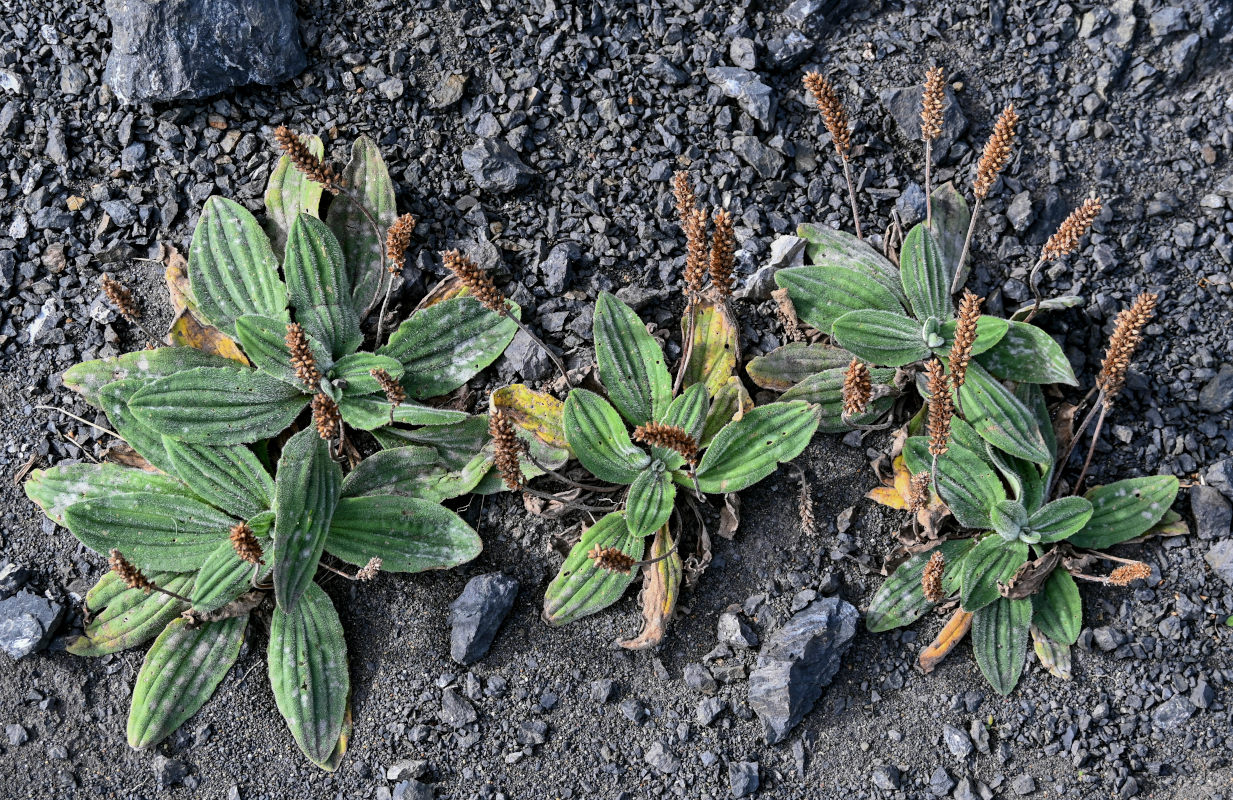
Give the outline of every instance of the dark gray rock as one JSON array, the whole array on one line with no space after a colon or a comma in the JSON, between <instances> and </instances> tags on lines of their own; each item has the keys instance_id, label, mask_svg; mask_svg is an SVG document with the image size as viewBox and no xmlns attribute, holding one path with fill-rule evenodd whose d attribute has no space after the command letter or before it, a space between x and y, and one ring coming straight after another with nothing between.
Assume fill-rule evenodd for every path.
<instances>
[{"instance_id":1,"label":"dark gray rock","mask_svg":"<svg viewBox=\"0 0 1233 800\"><path fill-rule=\"evenodd\" d=\"M741 67L711 67L705 70L706 78L714 84L728 97L736 100L741 109L758 122L765 129L772 127L774 102L772 89L760 80L756 73Z\"/></svg>"},{"instance_id":2,"label":"dark gray rock","mask_svg":"<svg viewBox=\"0 0 1233 800\"><path fill-rule=\"evenodd\" d=\"M396 783L392 795L392 800L433 800L435 795L433 787L418 780L412 779Z\"/></svg>"},{"instance_id":3,"label":"dark gray rock","mask_svg":"<svg viewBox=\"0 0 1233 800\"><path fill-rule=\"evenodd\" d=\"M1233 407L1233 364L1223 364L1219 371L1199 392L1199 405L1202 410L1215 414L1221 413Z\"/></svg>"},{"instance_id":4,"label":"dark gray rock","mask_svg":"<svg viewBox=\"0 0 1233 800\"><path fill-rule=\"evenodd\" d=\"M500 573L492 573L472 578L451 605L450 621L451 627L451 657L457 662L465 665L473 663L486 654L502 622L512 607L519 588L518 580Z\"/></svg>"},{"instance_id":5,"label":"dark gray rock","mask_svg":"<svg viewBox=\"0 0 1233 800\"><path fill-rule=\"evenodd\" d=\"M956 758L963 759L972 754L975 748L974 744L967 733L954 725L945 724L942 733L944 742L947 748Z\"/></svg>"},{"instance_id":6,"label":"dark gray rock","mask_svg":"<svg viewBox=\"0 0 1233 800\"><path fill-rule=\"evenodd\" d=\"M939 765L930 776L929 785L929 789L936 797L944 797L956 786L955 782L946 769Z\"/></svg>"},{"instance_id":7,"label":"dark gray rock","mask_svg":"<svg viewBox=\"0 0 1233 800\"><path fill-rule=\"evenodd\" d=\"M28 590L24 590L0 602L0 649L15 660L45 648L52 637L64 614L64 607L60 604L35 594Z\"/></svg>"},{"instance_id":8,"label":"dark gray rock","mask_svg":"<svg viewBox=\"0 0 1233 800\"><path fill-rule=\"evenodd\" d=\"M431 108L440 109L448 107L461 100L468 78L465 74L451 74L443 77L429 94L428 104Z\"/></svg>"},{"instance_id":9,"label":"dark gray rock","mask_svg":"<svg viewBox=\"0 0 1233 800\"><path fill-rule=\"evenodd\" d=\"M778 237L772 242L770 256L767 263L746 280L746 284L734 293L738 298L754 300L768 300L777 286L775 282L775 274L780 268L803 265L805 249L807 242L804 238L788 235Z\"/></svg>"},{"instance_id":10,"label":"dark gray rock","mask_svg":"<svg viewBox=\"0 0 1233 800\"><path fill-rule=\"evenodd\" d=\"M921 137L920 116L922 105L922 85L893 88L882 92L880 98L883 105L895 120L906 139L919 142ZM945 89L945 102L943 113L942 129L938 139L933 142L933 156L936 162L944 158L952 145L966 129L967 121L951 88L948 85Z\"/></svg>"},{"instance_id":11,"label":"dark gray rock","mask_svg":"<svg viewBox=\"0 0 1233 800\"><path fill-rule=\"evenodd\" d=\"M554 364L537 342L520 329L503 355L501 364L526 381L541 380L550 374L554 368Z\"/></svg>"},{"instance_id":12,"label":"dark gray rock","mask_svg":"<svg viewBox=\"0 0 1233 800\"><path fill-rule=\"evenodd\" d=\"M735 613L725 612L719 616L717 627L719 641L730 646L742 649L747 649L758 646L758 637Z\"/></svg>"},{"instance_id":13,"label":"dark gray rock","mask_svg":"<svg viewBox=\"0 0 1233 800\"><path fill-rule=\"evenodd\" d=\"M111 53L102 79L122 101L129 103L203 98L251 83L275 85L293 77L306 67L306 58L300 42L295 2L284 0L107 0L106 9L111 21Z\"/></svg>"},{"instance_id":14,"label":"dark gray rock","mask_svg":"<svg viewBox=\"0 0 1233 800\"><path fill-rule=\"evenodd\" d=\"M812 707L840 667L840 661L854 637L859 614L854 606L836 597L816 601L789 619L787 623L768 638L760 651L755 669L748 679L749 704L762 722L767 742L772 744L781 741Z\"/></svg>"},{"instance_id":15,"label":"dark gray rock","mask_svg":"<svg viewBox=\"0 0 1233 800\"><path fill-rule=\"evenodd\" d=\"M782 72L794 69L804 63L814 48L814 42L801 32L797 30L774 31L767 40L765 45L767 66L773 71Z\"/></svg>"},{"instance_id":16,"label":"dark gray rock","mask_svg":"<svg viewBox=\"0 0 1233 800\"><path fill-rule=\"evenodd\" d=\"M1034 778L1029 774L1022 774L1011 780L1011 788L1014 793L1021 796L1032 794L1037 788Z\"/></svg>"},{"instance_id":17,"label":"dark gray rock","mask_svg":"<svg viewBox=\"0 0 1233 800\"><path fill-rule=\"evenodd\" d=\"M592 682L590 686L590 698L593 702L602 704L610 702L613 698L615 693L615 682L610 679L599 679Z\"/></svg>"},{"instance_id":18,"label":"dark gray rock","mask_svg":"<svg viewBox=\"0 0 1233 800\"><path fill-rule=\"evenodd\" d=\"M402 761L396 763L387 768L386 773L387 780L399 781L407 779L419 778L426 774L428 765L428 761L421 759L411 759Z\"/></svg>"},{"instance_id":19,"label":"dark gray rock","mask_svg":"<svg viewBox=\"0 0 1233 800\"><path fill-rule=\"evenodd\" d=\"M1190 491L1191 509L1196 521L1196 534L1202 539L1225 538L1233 525L1233 508L1215 487L1203 485L1196 485Z\"/></svg>"},{"instance_id":20,"label":"dark gray rock","mask_svg":"<svg viewBox=\"0 0 1233 800\"><path fill-rule=\"evenodd\" d=\"M1211 464L1204 473L1204 479L1206 484L1215 488L1227 498L1233 501L1233 458L1226 458ZM4 255L0 252L0 265Z\"/></svg>"},{"instance_id":21,"label":"dark gray rock","mask_svg":"<svg viewBox=\"0 0 1233 800\"><path fill-rule=\"evenodd\" d=\"M480 189L497 193L507 193L526 185L534 173L505 142L497 139L484 139L462 152L462 166L471 176Z\"/></svg>"},{"instance_id":22,"label":"dark gray rock","mask_svg":"<svg viewBox=\"0 0 1233 800\"><path fill-rule=\"evenodd\" d=\"M0 567L0 600L5 600L14 595L30 578L30 571L14 563L7 563Z\"/></svg>"},{"instance_id":23,"label":"dark gray rock","mask_svg":"<svg viewBox=\"0 0 1233 800\"><path fill-rule=\"evenodd\" d=\"M731 795L734 799L752 795L759 787L759 766L757 762L729 762L728 773Z\"/></svg>"},{"instance_id":24,"label":"dark gray rock","mask_svg":"<svg viewBox=\"0 0 1233 800\"><path fill-rule=\"evenodd\" d=\"M664 774L676 774L680 769L681 763L678 757L673 754L662 741L656 741L645 751L644 760L658 771Z\"/></svg>"},{"instance_id":25,"label":"dark gray rock","mask_svg":"<svg viewBox=\"0 0 1233 800\"><path fill-rule=\"evenodd\" d=\"M1174 729L1189 719L1195 712L1195 707L1185 695L1177 694L1152 711L1152 721L1154 726L1166 731Z\"/></svg>"},{"instance_id":26,"label":"dark gray rock","mask_svg":"<svg viewBox=\"0 0 1233 800\"><path fill-rule=\"evenodd\" d=\"M14 723L6 725L6 736L10 746L15 747L19 746L25 743L29 740L29 734L25 727L19 724Z\"/></svg>"},{"instance_id":27,"label":"dark gray rock","mask_svg":"<svg viewBox=\"0 0 1233 800\"><path fill-rule=\"evenodd\" d=\"M1029 192L1024 191L1015 195L1007 209L1007 217L1016 231L1023 232L1031 225L1035 217L1033 202Z\"/></svg>"},{"instance_id":28,"label":"dark gray rock","mask_svg":"<svg viewBox=\"0 0 1233 800\"><path fill-rule=\"evenodd\" d=\"M1214 573L1223 579L1229 586L1233 586L1233 539L1226 539L1215 544L1204 557Z\"/></svg>"},{"instance_id":29,"label":"dark gray rock","mask_svg":"<svg viewBox=\"0 0 1233 800\"><path fill-rule=\"evenodd\" d=\"M899 769L893 765L879 765L872 770L871 780L874 786L884 791L894 791L898 789L900 785L901 778Z\"/></svg>"},{"instance_id":30,"label":"dark gray rock","mask_svg":"<svg viewBox=\"0 0 1233 800\"><path fill-rule=\"evenodd\" d=\"M714 694L718 688L718 684L712 674L703 664L691 663L685 666L683 670L683 678L686 685L690 688L706 694Z\"/></svg>"},{"instance_id":31,"label":"dark gray rock","mask_svg":"<svg viewBox=\"0 0 1233 800\"><path fill-rule=\"evenodd\" d=\"M699 724L703 726L709 726L713 724L726 707L725 701L715 697L706 697L698 705L696 709L696 719Z\"/></svg>"},{"instance_id":32,"label":"dark gray rock","mask_svg":"<svg viewBox=\"0 0 1233 800\"><path fill-rule=\"evenodd\" d=\"M739 157L751 166L763 179L770 179L775 177L783 167L784 161L784 155L764 144L756 136L738 135L733 138L732 149Z\"/></svg>"},{"instance_id":33,"label":"dark gray rock","mask_svg":"<svg viewBox=\"0 0 1233 800\"><path fill-rule=\"evenodd\" d=\"M152 765L157 785L161 788L165 788L182 783L189 773L189 765L182 761L168 758L160 753L154 757Z\"/></svg>"},{"instance_id":34,"label":"dark gray rock","mask_svg":"<svg viewBox=\"0 0 1233 800\"><path fill-rule=\"evenodd\" d=\"M563 242L554 246L543 260L538 265L544 287L551 295L557 295L564 291L568 281L571 267L581 257L582 253L578 245L572 242Z\"/></svg>"}]
</instances>

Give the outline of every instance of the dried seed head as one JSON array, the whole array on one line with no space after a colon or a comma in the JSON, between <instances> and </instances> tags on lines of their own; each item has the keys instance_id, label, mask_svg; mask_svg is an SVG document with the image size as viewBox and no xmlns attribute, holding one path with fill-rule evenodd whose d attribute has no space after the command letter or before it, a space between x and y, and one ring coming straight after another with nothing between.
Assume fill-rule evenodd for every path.
<instances>
[{"instance_id":1,"label":"dried seed head","mask_svg":"<svg viewBox=\"0 0 1233 800\"><path fill-rule=\"evenodd\" d=\"M944 88L943 69L935 66L927 71L923 92L922 101L921 124L922 138L927 141L935 140L940 136L941 130L944 95Z\"/></svg>"},{"instance_id":2,"label":"dried seed head","mask_svg":"<svg viewBox=\"0 0 1233 800\"><path fill-rule=\"evenodd\" d=\"M689 217L697 208L697 199L692 187L688 173L683 170L674 173L673 186L674 196L678 218L683 229L686 228L686 224Z\"/></svg>"},{"instance_id":3,"label":"dried seed head","mask_svg":"<svg viewBox=\"0 0 1233 800\"><path fill-rule=\"evenodd\" d=\"M404 214L398 218L388 230L386 244L388 265L388 269L391 274L396 274L401 268L406 252L410 246L412 234L418 221L410 214Z\"/></svg>"},{"instance_id":4,"label":"dried seed head","mask_svg":"<svg viewBox=\"0 0 1233 800\"><path fill-rule=\"evenodd\" d=\"M1041 262L1059 259L1077 250L1082 237L1087 234L1096 218L1100 214L1102 206L1099 198L1089 197L1067 217L1042 248L1040 258Z\"/></svg>"},{"instance_id":5,"label":"dried seed head","mask_svg":"<svg viewBox=\"0 0 1233 800\"><path fill-rule=\"evenodd\" d=\"M964 384L967 370L971 358L973 346L977 336L977 328L980 315L980 309L983 299L966 289L960 303L955 333L949 356L950 367L954 386L956 392Z\"/></svg>"},{"instance_id":6,"label":"dried seed head","mask_svg":"<svg viewBox=\"0 0 1233 800\"><path fill-rule=\"evenodd\" d=\"M504 316L508 314L505 295L496 288L490 275L478 267L473 261L458 250L442 252L444 266L457 277L470 291L477 301L494 313Z\"/></svg>"},{"instance_id":7,"label":"dried seed head","mask_svg":"<svg viewBox=\"0 0 1233 800\"><path fill-rule=\"evenodd\" d=\"M144 575L141 570L127 560L118 549L110 549L108 562L111 570L116 573L127 586L132 589L139 589L148 594L158 587Z\"/></svg>"},{"instance_id":8,"label":"dried seed head","mask_svg":"<svg viewBox=\"0 0 1233 800\"><path fill-rule=\"evenodd\" d=\"M323 392L317 392L313 397L311 405L313 419L318 435L326 441L332 441L339 436L341 425L341 416L337 404L327 395Z\"/></svg>"},{"instance_id":9,"label":"dried seed head","mask_svg":"<svg viewBox=\"0 0 1233 800\"><path fill-rule=\"evenodd\" d=\"M931 556L922 575L922 586L925 599L932 603L937 603L945 596L943 585L943 574L946 562L943 553L939 550L935 550Z\"/></svg>"},{"instance_id":10,"label":"dried seed head","mask_svg":"<svg viewBox=\"0 0 1233 800\"><path fill-rule=\"evenodd\" d=\"M727 209L719 209L714 216L714 228L710 258L710 266L709 271L712 284L721 297L731 297L734 284L733 267L734 269L736 241L733 220Z\"/></svg>"},{"instance_id":11,"label":"dried seed head","mask_svg":"<svg viewBox=\"0 0 1233 800\"><path fill-rule=\"evenodd\" d=\"M517 438L509 412L502 408L491 412L489 420L489 431L494 443L494 462L508 489L516 490L522 487L525 482L520 463L521 444Z\"/></svg>"},{"instance_id":12,"label":"dried seed head","mask_svg":"<svg viewBox=\"0 0 1233 800\"><path fill-rule=\"evenodd\" d=\"M908 511L912 513L918 512L926 508L929 503L931 476L927 471L912 476L909 484Z\"/></svg>"},{"instance_id":13,"label":"dried seed head","mask_svg":"<svg viewBox=\"0 0 1233 800\"><path fill-rule=\"evenodd\" d=\"M809 72L804 78L804 85L812 95L823 116L825 125L832 138L837 154L845 161L849 160L851 144L848 115L830 81L817 72Z\"/></svg>"},{"instance_id":14,"label":"dried seed head","mask_svg":"<svg viewBox=\"0 0 1233 800\"><path fill-rule=\"evenodd\" d=\"M845 372L842 390L843 414L849 416L859 415L865 412L872 397L872 387L870 373L867 365L854 357Z\"/></svg>"},{"instance_id":15,"label":"dried seed head","mask_svg":"<svg viewBox=\"0 0 1233 800\"><path fill-rule=\"evenodd\" d=\"M274 138L279 147L299 171L310 180L321 184L324 189L334 194L338 194L340 183L339 178L331 166L324 164L294 132L281 124L275 131Z\"/></svg>"},{"instance_id":16,"label":"dried seed head","mask_svg":"<svg viewBox=\"0 0 1233 800\"><path fill-rule=\"evenodd\" d=\"M133 321L140 319L141 315L140 310L133 298L131 291L118 281L107 274L103 274L101 281L102 289L106 297L116 308L118 312L128 320Z\"/></svg>"},{"instance_id":17,"label":"dried seed head","mask_svg":"<svg viewBox=\"0 0 1233 800\"><path fill-rule=\"evenodd\" d=\"M246 523L239 523L230 528L230 541L235 552L242 560L252 564L262 564L263 551L252 530Z\"/></svg>"},{"instance_id":18,"label":"dried seed head","mask_svg":"<svg viewBox=\"0 0 1233 800\"><path fill-rule=\"evenodd\" d=\"M782 288L772 291L771 295L776 304L776 314L783 326L786 337L789 341L801 341L804 337L799 324L799 318L796 313L794 305L787 289Z\"/></svg>"},{"instance_id":19,"label":"dried seed head","mask_svg":"<svg viewBox=\"0 0 1233 800\"><path fill-rule=\"evenodd\" d=\"M686 263L683 275L687 292L701 293L708 266L708 251L706 241L706 213L700 209L694 208L687 216L683 224L686 239L687 251Z\"/></svg>"},{"instance_id":20,"label":"dried seed head","mask_svg":"<svg viewBox=\"0 0 1233 800\"><path fill-rule=\"evenodd\" d=\"M286 327L285 341L290 354L290 361L295 371L296 376L309 390L314 391L320 386L321 374L317 368L303 327L298 323L289 323Z\"/></svg>"},{"instance_id":21,"label":"dried seed head","mask_svg":"<svg viewBox=\"0 0 1233 800\"><path fill-rule=\"evenodd\" d=\"M799 479L799 514L802 533L811 537L818 535L811 487L806 478L804 470L800 470Z\"/></svg>"},{"instance_id":22,"label":"dried seed head","mask_svg":"<svg viewBox=\"0 0 1233 800\"><path fill-rule=\"evenodd\" d=\"M947 453L953 409L953 402L949 384L943 366L937 358L929 361L926 366L928 381L928 390L930 395L928 419L928 430L930 438L929 452L935 457Z\"/></svg>"},{"instance_id":23,"label":"dried seed head","mask_svg":"<svg viewBox=\"0 0 1233 800\"><path fill-rule=\"evenodd\" d=\"M698 444L685 430L679 427L652 421L636 428L633 435L633 439L648 445L672 450L678 453L692 464L698 458Z\"/></svg>"},{"instance_id":24,"label":"dried seed head","mask_svg":"<svg viewBox=\"0 0 1233 800\"><path fill-rule=\"evenodd\" d=\"M1131 307L1120 312L1117 317L1114 332L1110 339L1096 384L1104 394L1107 402L1111 402L1120 392L1124 386L1126 374L1133 356L1142 339L1143 329L1152 316L1157 300L1157 295L1148 293L1138 295Z\"/></svg>"},{"instance_id":25,"label":"dried seed head","mask_svg":"<svg viewBox=\"0 0 1233 800\"><path fill-rule=\"evenodd\" d=\"M985 198L1000 174L1009 162L1015 137L1015 127L1020 120L1011 103L1004 108L995 124L994 131L987 141L978 163L977 176L973 188L975 196L981 200Z\"/></svg>"},{"instance_id":26,"label":"dried seed head","mask_svg":"<svg viewBox=\"0 0 1233 800\"><path fill-rule=\"evenodd\" d=\"M1142 579L1147 580L1151 574L1151 567L1142 561L1120 566L1111 573L1108 580L1109 584L1120 586L1126 586L1135 580Z\"/></svg>"},{"instance_id":27,"label":"dried seed head","mask_svg":"<svg viewBox=\"0 0 1233 800\"><path fill-rule=\"evenodd\" d=\"M396 407L402 404L406 399L406 394L405 390L398 381L393 378L386 370L380 369L372 369L369 374L377 381L385 395L387 400L391 405Z\"/></svg>"},{"instance_id":28,"label":"dried seed head","mask_svg":"<svg viewBox=\"0 0 1233 800\"><path fill-rule=\"evenodd\" d=\"M597 546L588 551L587 557L592 560L597 568L607 571L628 574L637 562L631 557L615 547L601 548Z\"/></svg>"},{"instance_id":29,"label":"dried seed head","mask_svg":"<svg viewBox=\"0 0 1233 800\"><path fill-rule=\"evenodd\" d=\"M378 557L372 557L364 567L357 571L354 579L362 582L374 580L382 567L382 559Z\"/></svg>"}]
</instances>

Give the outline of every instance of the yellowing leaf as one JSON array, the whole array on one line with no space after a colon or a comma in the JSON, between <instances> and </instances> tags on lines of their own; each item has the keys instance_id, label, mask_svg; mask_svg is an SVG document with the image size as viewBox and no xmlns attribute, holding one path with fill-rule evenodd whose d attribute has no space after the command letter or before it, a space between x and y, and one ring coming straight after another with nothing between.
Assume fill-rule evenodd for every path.
<instances>
[{"instance_id":1,"label":"yellowing leaf","mask_svg":"<svg viewBox=\"0 0 1233 800\"><path fill-rule=\"evenodd\" d=\"M893 509L900 510L907 510L907 504L902 494L895 487L889 486L880 486L873 489L867 493L866 498Z\"/></svg>"},{"instance_id":2,"label":"yellowing leaf","mask_svg":"<svg viewBox=\"0 0 1233 800\"><path fill-rule=\"evenodd\" d=\"M495 390L490 397L490 410L505 409L515 425L530 433L545 444L558 449L569 450L563 427L563 416L564 402L548 394L534 391L522 384L515 384Z\"/></svg>"},{"instance_id":3,"label":"yellowing leaf","mask_svg":"<svg viewBox=\"0 0 1233 800\"><path fill-rule=\"evenodd\" d=\"M233 360L245 365L250 365L249 361L244 355L236 342L212 326L208 326L201 324L189 309L183 308L172 324L168 334L171 344L195 348L204 352Z\"/></svg>"},{"instance_id":4,"label":"yellowing leaf","mask_svg":"<svg viewBox=\"0 0 1233 800\"><path fill-rule=\"evenodd\" d=\"M683 334L688 337L690 328L690 315L693 319L693 337L683 385L687 387L699 382L705 382L709 395L713 397L734 373L739 350L738 332L731 318L722 307L717 306L707 299L695 303L682 321Z\"/></svg>"}]
</instances>

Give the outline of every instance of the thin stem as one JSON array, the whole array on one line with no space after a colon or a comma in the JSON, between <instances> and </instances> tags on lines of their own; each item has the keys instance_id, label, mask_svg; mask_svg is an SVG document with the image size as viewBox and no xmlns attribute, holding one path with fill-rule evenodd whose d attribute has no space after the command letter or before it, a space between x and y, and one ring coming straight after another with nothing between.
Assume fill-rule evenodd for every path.
<instances>
[{"instance_id":1,"label":"thin stem","mask_svg":"<svg viewBox=\"0 0 1233 800\"><path fill-rule=\"evenodd\" d=\"M1038 283L1039 282L1038 275L1039 270L1045 262L1045 258L1039 258L1029 273L1028 284L1033 293L1034 299L1034 305L1031 311L1023 321L1028 324L1037 314L1040 308L1042 300L1039 290Z\"/></svg>"},{"instance_id":2,"label":"thin stem","mask_svg":"<svg viewBox=\"0 0 1233 800\"><path fill-rule=\"evenodd\" d=\"M684 376L688 369L688 365L692 357L693 342L695 333L696 319L694 312L695 299L691 292L687 298L687 304L685 312L688 316L688 322L686 334L682 349L682 355L674 382L672 394L676 396L680 390Z\"/></svg>"},{"instance_id":3,"label":"thin stem","mask_svg":"<svg viewBox=\"0 0 1233 800\"><path fill-rule=\"evenodd\" d=\"M124 317L134 324L143 332L150 343L164 345L168 344L166 336L160 337L155 335L144 323L140 318L134 317Z\"/></svg>"},{"instance_id":4,"label":"thin stem","mask_svg":"<svg viewBox=\"0 0 1233 800\"><path fill-rule=\"evenodd\" d=\"M926 225L931 227L932 217L931 176L931 160L932 140L926 138L924 144L925 166L925 189L927 210Z\"/></svg>"},{"instance_id":5,"label":"thin stem","mask_svg":"<svg viewBox=\"0 0 1233 800\"><path fill-rule=\"evenodd\" d=\"M193 601L189 598L170 590L157 585L153 585L152 588L156 591L185 603L191 606Z\"/></svg>"},{"instance_id":6,"label":"thin stem","mask_svg":"<svg viewBox=\"0 0 1233 800\"><path fill-rule=\"evenodd\" d=\"M564 499L552 494L532 489L529 487L522 487L521 491L536 497L553 501L575 510L602 512L606 513L614 510L619 507L615 503L607 507L587 505Z\"/></svg>"},{"instance_id":7,"label":"thin stem","mask_svg":"<svg viewBox=\"0 0 1233 800\"><path fill-rule=\"evenodd\" d=\"M667 559L678 552L679 536L678 541L674 541L673 545L668 551L661 555L650 559L636 562L630 565L630 571L632 572L634 568L650 566Z\"/></svg>"},{"instance_id":8,"label":"thin stem","mask_svg":"<svg viewBox=\"0 0 1233 800\"><path fill-rule=\"evenodd\" d=\"M60 408L54 406L42 405L37 405L33 408L40 410L46 410L58 412L77 421L117 438L123 439L119 434L105 427L84 419Z\"/></svg>"},{"instance_id":9,"label":"thin stem","mask_svg":"<svg viewBox=\"0 0 1233 800\"><path fill-rule=\"evenodd\" d=\"M1073 489L1072 493L1077 495L1082 485L1093 457L1096 446L1109 405L1106 401L1100 404L1101 411L1094 428L1089 448L1082 469Z\"/></svg>"},{"instance_id":10,"label":"thin stem","mask_svg":"<svg viewBox=\"0 0 1233 800\"><path fill-rule=\"evenodd\" d=\"M394 281L394 276L391 272L389 282L386 288L378 319L377 337L375 341L376 346L381 346L382 340L384 323L391 294Z\"/></svg>"},{"instance_id":11,"label":"thin stem","mask_svg":"<svg viewBox=\"0 0 1233 800\"><path fill-rule=\"evenodd\" d=\"M848 159L845 157L843 160L844 172L848 187L852 214L857 237L859 239L863 239L863 235L859 218L855 188Z\"/></svg>"},{"instance_id":12,"label":"thin stem","mask_svg":"<svg viewBox=\"0 0 1233 800\"><path fill-rule=\"evenodd\" d=\"M600 486L580 483L548 467L542 463L531 453L529 449L524 448L523 453L536 467L542 470L545 474L555 478L573 487L587 491L606 493L619 491L623 487L617 486Z\"/></svg>"},{"instance_id":13,"label":"thin stem","mask_svg":"<svg viewBox=\"0 0 1233 800\"><path fill-rule=\"evenodd\" d=\"M571 385L567 371L564 364L556 354L517 317L513 313L509 313L507 316L514 321L520 330L548 355L560 372L564 379L567 387Z\"/></svg>"},{"instance_id":14,"label":"thin stem","mask_svg":"<svg viewBox=\"0 0 1233 800\"><path fill-rule=\"evenodd\" d=\"M319 562L318 566L322 567L329 571L350 581L356 581L359 579L355 576L339 570L323 562Z\"/></svg>"},{"instance_id":15,"label":"thin stem","mask_svg":"<svg viewBox=\"0 0 1233 800\"><path fill-rule=\"evenodd\" d=\"M966 282L967 276L965 265L976 225L978 220L982 202L982 198L976 198L971 215L969 225L951 288L951 294L957 294Z\"/></svg>"},{"instance_id":16,"label":"thin stem","mask_svg":"<svg viewBox=\"0 0 1233 800\"><path fill-rule=\"evenodd\" d=\"M1070 457L1088 426L1095 417L1097 410L1104 402L1104 397L1102 392L1096 402L1085 416L1079 427L1074 433L1063 455L1056 463L1050 483L1050 490L1054 486L1059 475L1069 461ZM1096 390L1094 387L1082 401L1086 402Z\"/></svg>"}]
</instances>

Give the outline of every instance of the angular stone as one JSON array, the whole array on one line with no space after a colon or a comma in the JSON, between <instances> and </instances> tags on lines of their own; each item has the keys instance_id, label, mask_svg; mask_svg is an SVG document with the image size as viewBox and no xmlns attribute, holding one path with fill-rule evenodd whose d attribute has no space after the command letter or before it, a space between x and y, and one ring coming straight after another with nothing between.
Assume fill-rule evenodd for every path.
<instances>
[{"instance_id":1,"label":"angular stone","mask_svg":"<svg viewBox=\"0 0 1233 800\"><path fill-rule=\"evenodd\" d=\"M1214 486L1196 485L1190 490L1191 508L1196 524L1196 532L1200 539L1224 538L1228 536L1233 525L1233 507Z\"/></svg>"},{"instance_id":2,"label":"angular stone","mask_svg":"<svg viewBox=\"0 0 1233 800\"><path fill-rule=\"evenodd\" d=\"M487 652L502 622L512 607L519 588L518 580L499 573L491 573L471 578L459 596L451 605L450 621L451 627L451 657L459 664L468 665L482 658Z\"/></svg>"},{"instance_id":3,"label":"angular stone","mask_svg":"<svg viewBox=\"0 0 1233 800\"><path fill-rule=\"evenodd\" d=\"M15 660L42 649L48 644L61 620L64 612L63 606L26 589L0 602L0 648L11 658Z\"/></svg>"},{"instance_id":4,"label":"angular stone","mask_svg":"<svg viewBox=\"0 0 1233 800\"><path fill-rule=\"evenodd\" d=\"M674 774L679 771L681 764L679 758L674 755L662 741L655 741L647 750L644 756L644 760L658 771L664 774Z\"/></svg>"},{"instance_id":5,"label":"angular stone","mask_svg":"<svg viewBox=\"0 0 1233 800\"><path fill-rule=\"evenodd\" d=\"M1233 539L1226 539L1215 544L1204 557L1216 575L1222 578L1228 585L1233 586Z\"/></svg>"},{"instance_id":6,"label":"angular stone","mask_svg":"<svg viewBox=\"0 0 1233 800\"><path fill-rule=\"evenodd\" d=\"M728 611L720 615L717 626L718 632L718 640L723 644L742 649L747 649L758 646L758 636L735 614Z\"/></svg>"},{"instance_id":7,"label":"angular stone","mask_svg":"<svg viewBox=\"0 0 1233 800\"><path fill-rule=\"evenodd\" d=\"M917 143L921 139L920 117L922 106L922 85L913 86L893 88L882 92L880 98L883 105L896 121L905 137ZM945 157L950 148L967 127L967 121L951 88L946 86L941 133L932 146L935 162Z\"/></svg>"},{"instance_id":8,"label":"angular stone","mask_svg":"<svg viewBox=\"0 0 1233 800\"><path fill-rule=\"evenodd\" d=\"M727 97L737 100L739 106L751 117L760 123L765 130L772 126L774 102L772 89L760 80L756 73L740 67L709 67L705 72L707 79L717 86Z\"/></svg>"},{"instance_id":9,"label":"angular stone","mask_svg":"<svg viewBox=\"0 0 1233 800\"><path fill-rule=\"evenodd\" d=\"M1233 364L1224 364L1216 375L1199 392L1199 406L1204 411L1215 414L1221 413L1233 407Z\"/></svg>"},{"instance_id":10,"label":"angular stone","mask_svg":"<svg viewBox=\"0 0 1233 800\"><path fill-rule=\"evenodd\" d=\"M751 166L763 179L770 179L775 177L783 167L784 155L764 144L755 136L738 135L733 137L732 150L743 160Z\"/></svg>"},{"instance_id":11,"label":"angular stone","mask_svg":"<svg viewBox=\"0 0 1233 800\"><path fill-rule=\"evenodd\" d=\"M1153 711L1152 718L1154 726L1166 731L1174 729L1189 719L1195 712L1195 707L1185 695L1176 694Z\"/></svg>"},{"instance_id":12,"label":"angular stone","mask_svg":"<svg viewBox=\"0 0 1233 800\"><path fill-rule=\"evenodd\" d=\"M944 743L949 751L958 759L964 759L974 751L975 747L971 739L966 732L955 726L946 723L942 731Z\"/></svg>"},{"instance_id":13,"label":"angular stone","mask_svg":"<svg viewBox=\"0 0 1233 800\"><path fill-rule=\"evenodd\" d=\"M500 193L508 193L527 184L534 171L521 161L517 153L503 141L495 139L484 139L462 152L462 166L472 177L480 189Z\"/></svg>"},{"instance_id":14,"label":"angular stone","mask_svg":"<svg viewBox=\"0 0 1233 800\"><path fill-rule=\"evenodd\" d=\"M728 772L731 795L734 798L746 797L756 792L759 787L759 766L757 762L730 762Z\"/></svg>"}]
</instances>

